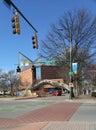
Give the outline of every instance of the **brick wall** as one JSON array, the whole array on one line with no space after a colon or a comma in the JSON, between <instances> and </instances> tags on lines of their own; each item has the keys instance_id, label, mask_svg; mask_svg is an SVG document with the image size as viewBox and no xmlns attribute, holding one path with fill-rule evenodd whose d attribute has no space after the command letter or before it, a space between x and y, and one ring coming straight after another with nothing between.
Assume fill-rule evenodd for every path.
<instances>
[{"instance_id":1,"label":"brick wall","mask_svg":"<svg viewBox=\"0 0 96 130\"><path fill-rule=\"evenodd\" d=\"M28 68L19 73L20 83L20 87L23 87L24 88L28 86L32 86L31 85L33 81L32 80L32 73L31 68L32 67Z\"/></svg>"},{"instance_id":2,"label":"brick wall","mask_svg":"<svg viewBox=\"0 0 96 130\"><path fill-rule=\"evenodd\" d=\"M67 81L68 77L68 68L67 68L63 66L42 66L41 69L41 78L44 79L61 79L59 78L66 79Z\"/></svg>"},{"instance_id":3,"label":"brick wall","mask_svg":"<svg viewBox=\"0 0 96 130\"><path fill-rule=\"evenodd\" d=\"M64 82L69 78L68 75L68 68L66 68L63 66L41 66L41 79L58 79L56 80L61 79L65 80L64 81ZM21 72L20 71L19 78L20 76L21 85L20 86L24 88L31 86L33 82L33 77L31 69L31 67L30 67L26 69Z\"/></svg>"}]
</instances>

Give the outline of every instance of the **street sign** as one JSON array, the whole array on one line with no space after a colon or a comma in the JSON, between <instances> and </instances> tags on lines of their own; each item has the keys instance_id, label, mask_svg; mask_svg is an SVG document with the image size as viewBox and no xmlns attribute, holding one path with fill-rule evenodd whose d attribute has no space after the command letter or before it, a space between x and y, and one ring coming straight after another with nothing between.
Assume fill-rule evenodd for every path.
<instances>
[{"instance_id":1,"label":"street sign","mask_svg":"<svg viewBox=\"0 0 96 130\"><path fill-rule=\"evenodd\" d=\"M69 87L74 87L73 83L71 81L69 84Z\"/></svg>"},{"instance_id":2,"label":"street sign","mask_svg":"<svg viewBox=\"0 0 96 130\"><path fill-rule=\"evenodd\" d=\"M69 76L73 76L74 75L72 71L70 73L69 71Z\"/></svg>"},{"instance_id":3,"label":"street sign","mask_svg":"<svg viewBox=\"0 0 96 130\"><path fill-rule=\"evenodd\" d=\"M55 65L55 60L47 60L45 63L45 64L50 65Z\"/></svg>"}]
</instances>

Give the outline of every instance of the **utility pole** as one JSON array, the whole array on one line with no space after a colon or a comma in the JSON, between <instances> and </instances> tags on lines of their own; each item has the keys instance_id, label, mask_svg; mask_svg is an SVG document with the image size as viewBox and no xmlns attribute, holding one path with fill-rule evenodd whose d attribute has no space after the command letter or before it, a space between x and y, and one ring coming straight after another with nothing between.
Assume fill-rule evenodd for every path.
<instances>
[{"instance_id":1,"label":"utility pole","mask_svg":"<svg viewBox=\"0 0 96 130\"><path fill-rule=\"evenodd\" d=\"M69 82L70 92L69 99L72 99L73 97L72 98L73 94L73 89L72 76L72 54L71 56L72 52L72 39L71 30L69 30L70 32L69 31L70 35L70 84Z\"/></svg>"},{"instance_id":2,"label":"utility pole","mask_svg":"<svg viewBox=\"0 0 96 130\"><path fill-rule=\"evenodd\" d=\"M70 46L70 47L69 51L70 55L69 63L70 61L69 66L70 68L69 73L70 77L69 84L70 90L69 99L72 99L73 97L73 85L72 78L73 74L72 69L72 39L71 30L69 28L69 34L70 38L69 36L70 40L69 42ZM57 29L60 31L63 31L62 27L61 29Z\"/></svg>"}]
</instances>

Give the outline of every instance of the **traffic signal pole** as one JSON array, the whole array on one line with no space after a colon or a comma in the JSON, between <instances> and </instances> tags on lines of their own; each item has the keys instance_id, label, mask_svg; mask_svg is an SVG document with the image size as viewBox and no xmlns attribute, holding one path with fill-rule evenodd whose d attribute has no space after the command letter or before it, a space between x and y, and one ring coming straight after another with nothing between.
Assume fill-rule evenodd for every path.
<instances>
[{"instance_id":1,"label":"traffic signal pole","mask_svg":"<svg viewBox=\"0 0 96 130\"><path fill-rule=\"evenodd\" d=\"M70 84L72 84L72 85L69 85L70 89L70 92L69 99L73 99L73 87L72 75L72 40L71 29L70 31L70 74L71 72L70 77Z\"/></svg>"},{"instance_id":2,"label":"traffic signal pole","mask_svg":"<svg viewBox=\"0 0 96 130\"><path fill-rule=\"evenodd\" d=\"M17 7L11 0L4 0L4 1L9 7L12 6L17 10L17 11L23 18L29 25L37 34L37 30L35 28L28 20Z\"/></svg>"}]
</instances>

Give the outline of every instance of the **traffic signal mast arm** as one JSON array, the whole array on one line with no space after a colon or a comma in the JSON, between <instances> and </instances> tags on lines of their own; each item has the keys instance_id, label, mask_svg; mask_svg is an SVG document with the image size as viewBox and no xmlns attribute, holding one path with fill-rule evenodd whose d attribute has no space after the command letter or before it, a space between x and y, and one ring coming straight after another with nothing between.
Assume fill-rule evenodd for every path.
<instances>
[{"instance_id":1,"label":"traffic signal mast arm","mask_svg":"<svg viewBox=\"0 0 96 130\"><path fill-rule=\"evenodd\" d=\"M9 7L13 6L16 10L16 12L18 12L23 18L30 26L35 32L35 34L32 38L34 46L33 47L33 48L37 48L38 50L38 41L37 34L36 36L37 30L35 28L27 19L21 12L14 4L11 0L3 0ZM20 24L18 24L16 22L16 14L13 18L13 21L11 22L14 22L13 27L14 28L13 33L16 34L20 34ZM18 23L19 23L19 17L18 19ZM15 23L16 23L16 24L15 25ZM35 43L35 44L34 45L34 43Z\"/></svg>"},{"instance_id":2,"label":"traffic signal mast arm","mask_svg":"<svg viewBox=\"0 0 96 130\"><path fill-rule=\"evenodd\" d=\"M11 0L4 0L5 3L9 6L11 6L12 5L23 18L29 25L37 34L37 31L34 27L27 19L21 12L14 4Z\"/></svg>"}]
</instances>

